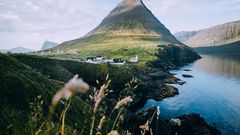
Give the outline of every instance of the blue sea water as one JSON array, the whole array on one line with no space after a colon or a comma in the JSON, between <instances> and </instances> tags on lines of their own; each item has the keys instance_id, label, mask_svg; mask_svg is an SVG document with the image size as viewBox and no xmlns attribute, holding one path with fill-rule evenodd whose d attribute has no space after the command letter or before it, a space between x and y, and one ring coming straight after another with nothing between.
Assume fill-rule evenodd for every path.
<instances>
[{"instance_id":1,"label":"blue sea water","mask_svg":"<svg viewBox=\"0 0 240 135\"><path fill-rule=\"evenodd\" d=\"M148 108L154 104L161 107L161 117L170 118L183 114L192 113L199 113L209 123L216 126L222 133L224 135L240 135L240 55L235 54L229 55L224 54L218 55L202 55L203 58L193 63L176 70L170 71L173 73L177 73L176 78L177 77L186 82L184 85L173 85L179 89L179 95L171 98L167 98L161 101L155 101L151 99L148 100L144 108ZM183 78L181 74L186 74L193 75L193 78ZM184 71L184 69L189 69L192 71Z\"/></svg>"}]
</instances>

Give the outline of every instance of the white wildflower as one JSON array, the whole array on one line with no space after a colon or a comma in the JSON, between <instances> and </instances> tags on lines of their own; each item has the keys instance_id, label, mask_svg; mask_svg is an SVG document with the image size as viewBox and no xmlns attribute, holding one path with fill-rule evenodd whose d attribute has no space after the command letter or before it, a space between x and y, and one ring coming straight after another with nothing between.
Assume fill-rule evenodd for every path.
<instances>
[{"instance_id":1,"label":"white wildflower","mask_svg":"<svg viewBox=\"0 0 240 135\"><path fill-rule=\"evenodd\" d=\"M89 85L80 78L79 79L78 75L76 75L67 83L66 83L64 87L58 91L57 91L55 95L53 96L52 101L51 107L53 107L54 108L61 99L66 99L70 98L73 94L80 93L86 93L88 91L89 87Z\"/></svg>"},{"instance_id":2,"label":"white wildflower","mask_svg":"<svg viewBox=\"0 0 240 135\"><path fill-rule=\"evenodd\" d=\"M123 99L118 102L114 109L119 109L119 108L124 106L128 104L128 103L133 101L133 99L129 96Z\"/></svg>"},{"instance_id":3,"label":"white wildflower","mask_svg":"<svg viewBox=\"0 0 240 135\"><path fill-rule=\"evenodd\" d=\"M107 80L109 75L107 75L106 79L106 83L102 85L99 91L97 92L95 92L94 99L95 103L94 108L94 112L96 112L98 107L99 107L100 104L102 100L105 96L105 92L107 91L110 84L111 80Z\"/></svg>"}]
</instances>

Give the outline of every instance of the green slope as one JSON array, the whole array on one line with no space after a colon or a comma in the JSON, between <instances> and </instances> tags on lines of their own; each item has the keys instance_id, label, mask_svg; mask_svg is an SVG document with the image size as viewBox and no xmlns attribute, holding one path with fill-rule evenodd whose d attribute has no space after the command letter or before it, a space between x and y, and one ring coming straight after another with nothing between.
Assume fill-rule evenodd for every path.
<instances>
[{"instance_id":1,"label":"green slope","mask_svg":"<svg viewBox=\"0 0 240 135\"><path fill-rule=\"evenodd\" d=\"M34 99L39 95L44 95L44 104L45 110L50 103L51 97L55 91L62 86L56 81L47 79L46 77L37 72L36 72L29 67L21 63L15 59L4 54L0 54L0 82L1 80L0 87L0 93L1 97L0 101L1 115L1 130L6 130L8 126L12 124L14 128L20 128L18 129L24 128L24 123L28 122L29 107L29 103L34 101Z\"/></svg>"},{"instance_id":2,"label":"green slope","mask_svg":"<svg viewBox=\"0 0 240 135\"><path fill-rule=\"evenodd\" d=\"M32 134L36 132L43 123L47 120L48 110L52 97L58 89L62 87L63 83L55 80L50 79L45 76L38 71L40 68L33 69L17 60L14 57L3 54L0 53L0 94L0 108L1 112L0 125L0 134ZM89 129L91 122L90 118L91 114L91 110L89 105L78 96L73 96L71 102L71 108L66 117L66 133L72 133L75 128L80 132L84 126L85 129L82 134L88 134L90 129ZM55 132L59 131L59 120L60 114L64 106L63 104L59 104L53 118L56 128L52 129L52 134L58 134ZM36 99L40 94L43 101L43 105L40 104L40 98L36 103ZM98 122L101 117L97 114L96 122ZM26 55L22 55L21 59L19 54L19 59L23 60ZM35 59L35 64L40 62L41 58L38 58L39 62ZM32 107L30 107L30 103L34 103ZM29 59L25 59L25 62L29 61ZM44 134L45 130L40 133ZM31 59L31 56L27 57Z\"/></svg>"}]
</instances>

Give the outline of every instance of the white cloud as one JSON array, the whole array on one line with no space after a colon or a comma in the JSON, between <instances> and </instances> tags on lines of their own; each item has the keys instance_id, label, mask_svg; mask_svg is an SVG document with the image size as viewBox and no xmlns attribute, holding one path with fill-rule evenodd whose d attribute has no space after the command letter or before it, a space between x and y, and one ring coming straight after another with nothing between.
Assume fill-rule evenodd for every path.
<instances>
[{"instance_id":1,"label":"white cloud","mask_svg":"<svg viewBox=\"0 0 240 135\"><path fill-rule=\"evenodd\" d=\"M155 2L147 0L145 2L151 9L155 10L156 14L159 16L163 16L167 15L168 11L169 12L177 3L178 5L177 0L165 0L153 1Z\"/></svg>"},{"instance_id":2,"label":"white cloud","mask_svg":"<svg viewBox=\"0 0 240 135\"><path fill-rule=\"evenodd\" d=\"M21 19L18 15L11 12L7 12L3 13L0 13L0 19L12 21L21 21Z\"/></svg>"},{"instance_id":3,"label":"white cloud","mask_svg":"<svg viewBox=\"0 0 240 135\"><path fill-rule=\"evenodd\" d=\"M82 36L99 24L104 17L114 8L120 0L0 0L0 42L6 44L6 48L9 45L26 45L34 44L34 48L39 48L44 40L50 40L60 42L78 38ZM143 0L147 6L159 19L167 27L171 30L185 30L194 27L197 23L201 22L203 27L207 23L202 23L204 19L200 18L202 14L208 14L209 12L216 13L215 10L221 16L224 11L236 11L240 9L240 0L233 0L229 1L223 0L211 0L207 2L187 0ZM14 41L10 40L14 37Z\"/></svg>"},{"instance_id":4,"label":"white cloud","mask_svg":"<svg viewBox=\"0 0 240 135\"><path fill-rule=\"evenodd\" d=\"M37 6L28 0L22 0L24 3L32 9L36 11L40 9L40 8L41 7Z\"/></svg>"}]
</instances>

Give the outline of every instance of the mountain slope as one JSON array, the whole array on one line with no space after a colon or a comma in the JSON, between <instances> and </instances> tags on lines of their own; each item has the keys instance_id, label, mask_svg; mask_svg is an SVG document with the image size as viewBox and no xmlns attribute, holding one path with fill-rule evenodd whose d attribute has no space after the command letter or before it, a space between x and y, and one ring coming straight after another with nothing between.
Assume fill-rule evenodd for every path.
<instances>
[{"instance_id":1,"label":"mountain slope","mask_svg":"<svg viewBox=\"0 0 240 135\"><path fill-rule=\"evenodd\" d=\"M184 43L185 41L197 34L198 31L181 31L174 34L174 36L180 41Z\"/></svg>"},{"instance_id":2,"label":"mountain slope","mask_svg":"<svg viewBox=\"0 0 240 135\"><path fill-rule=\"evenodd\" d=\"M53 60L42 57L35 57L30 55L18 54L12 54L8 55L0 53L0 96L1 96L0 101L0 119L1 117L0 126L0 133L8 135L9 134L33 134L37 132L42 124L49 120L48 115L49 106L52 98L56 91L62 87L64 83L60 81L51 79L43 74L39 72L43 67L39 67L45 64L49 61L49 66L53 65L54 67L55 64ZM72 130L76 129L76 124L80 127L86 127L82 134L89 134L89 129L91 122L89 115L90 106L78 96L73 96L71 99L71 109L66 117L65 130L66 128L66 134L72 134ZM59 118L61 114L61 110L63 109L65 100L57 106L53 121L55 125L58 128ZM39 134L46 134L47 130L42 130ZM50 78L59 79L59 77L52 77ZM101 118L97 116L97 122ZM56 133L58 129L52 129ZM28 66L29 62L33 65ZM50 134L57 134L52 132ZM23 65L22 61L25 62ZM14 58L16 57L20 60Z\"/></svg>"},{"instance_id":3,"label":"mountain slope","mask_svg":"<svg viewBox=\"0 0 240 135\"><path fill-rule=\"evenodd\" d=\"M170 41L174 43L179 43L171 34L169 30L152 14L150 10L148 10L141 0L125 0L120 3L119 3L117 7L112 10L109 15L105 17L101 24L91 31L85 36L88 36L102 34L113 35L111 34L118 35L125 35L129 36L132 35L136 36L137 35L142 36L146 35L147 36L157 36L162 39Z\"/></svg>"},{"instance_id":4,"label":"mountain slope","mask_svg":"<svg viewBox=\"0 0 240 135\"><path fill-rule=\"evenodd\" d=\"M31 52L33 51L27 48L21 47L15 47L15 48L4 50L0 50L0 52L4 52L5 54L5 52L18 53L26 53Z\"/></svg>"},{"instance_id":5,"label":"mountain slope","mask_svg":"<svg viewBox=\"0 0 240 135\"><path fill-rule=\"evenodd\" d=\"M184 45L175 38L170 32L152 13L144 4L141 0L124 0L118 4L103 20L97 27L81 38L66 42L52 49L59 49L65 52L76 52L82 55L102 55L111 57L117 55L118 58L122 56L127 59L129 59L128 55L130 56L134 55L139 54L141 58L140 60L144 59L149 60L155 57L157 45L177 46L182 48L192 50ZM126 49L128 53L126 55Z\"/></svg>"},{"instance_id":6,"label":"mountain slope","mask_svg":"<svg viewBox=\"0 0 240 135\"><path fill-rule=\"evenodd\" d=\"M53 42L49 41L45 41L42 46L41 50L44 50L52 48L58 45L58 43Z\"/></svg>"},{"instance_id":7,"label":"mountain slope","mask_svg":"<svg viewBox=\"0 0 240 135\"><path fill-rule=\"evenodd\" d=\"M184 41L184 43L192 47L200 47L217 46L232 43L238 41L240 41L240 21L233 21L235 22L231 22L219 25L201 30L197 31L197 34L196 34L188 39L189 40Z\"/></svg>"},{"instance_id":8,"label":"mountain slope","mask_svg":"<svg viewBox=\"0 0 240 135\"><path fill-rule=\"evenodd\" d=\"M0 132L3 134L25 134L24 132L20 133L10 132L11 130L14 131L19 130L23 131L26 126L30 112L29 103L34 101L34 99L39 95L44 96L44 103L43 105L46 110L49 105L51 98L55 91L62 86L56 81L50 80L46 77L40 74L29 67L25 65L13 58L7 55L0 53L0 83L1 81L0 88L0 107L1 111ZM7 128L9 125L13 125L11 127Z\"/></svg>"}]
</instances>

